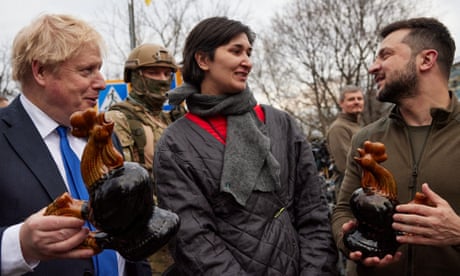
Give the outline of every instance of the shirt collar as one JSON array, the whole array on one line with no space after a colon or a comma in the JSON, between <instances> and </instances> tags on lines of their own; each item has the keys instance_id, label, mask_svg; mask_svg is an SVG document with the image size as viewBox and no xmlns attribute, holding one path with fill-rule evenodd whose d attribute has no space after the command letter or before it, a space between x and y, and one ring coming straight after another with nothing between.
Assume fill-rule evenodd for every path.
<instances>
[{"instance_id":1,"label":"shirt collar","mask_svg":"<svg viewBox=\"0 0 460 276\"><path fill-rule=\"evenodd\" d=\"M40 134L43 139L52 133L59 125L57 122L50 117L44 112L30 101L24 94L20 94L20 100L26 112L29 116L33 122Z\"/></svg>"}]
</instances>

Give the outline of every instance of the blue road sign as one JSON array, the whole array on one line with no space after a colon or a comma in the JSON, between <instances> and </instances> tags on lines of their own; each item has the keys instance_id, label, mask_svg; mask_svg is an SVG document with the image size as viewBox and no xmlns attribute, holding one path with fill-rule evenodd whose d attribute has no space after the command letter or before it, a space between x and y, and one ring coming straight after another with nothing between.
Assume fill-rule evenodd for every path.
<instances>
[{"instance_id":1,"label":"blue road sign","mask_svg":"<svg viewBox=\"0 0 460 276\"><path fill-rule=\"evenodd\" d=\"M108 81L105 89L100 91L99 96L98 103L98 107L99 111L107 111L110 107L112 105L117 102L123 101L127 97L128 93L128 89L127 84L121 81L117 82L118 81Z\"/></svg>"}]
</instances>

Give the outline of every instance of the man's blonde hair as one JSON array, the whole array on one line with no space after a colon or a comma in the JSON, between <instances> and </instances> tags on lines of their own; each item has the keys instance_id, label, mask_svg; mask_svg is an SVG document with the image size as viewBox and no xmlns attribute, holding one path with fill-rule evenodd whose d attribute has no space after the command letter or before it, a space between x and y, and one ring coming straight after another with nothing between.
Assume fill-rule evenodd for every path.
<instances>
[{"instance_id":1,"label":"man's blonde hair","mask_svg":"<svg viewBox=\"0 0 460 276\"><path fill-rule=\"evenodd\" d=\"M101 54L105 51L105 47L102 36L92 27L84 21L68 15L50 14L46 14L40 16L31 22L31 24L23 28L16 36L13 43L11 60L12 64L12 78L22 84L25 83L32 74L31 69L32 62L36 61L45 66L49 65L57 70L61 63L76 56L89 47L99 48Z\"/></svg>"}]
</instances>

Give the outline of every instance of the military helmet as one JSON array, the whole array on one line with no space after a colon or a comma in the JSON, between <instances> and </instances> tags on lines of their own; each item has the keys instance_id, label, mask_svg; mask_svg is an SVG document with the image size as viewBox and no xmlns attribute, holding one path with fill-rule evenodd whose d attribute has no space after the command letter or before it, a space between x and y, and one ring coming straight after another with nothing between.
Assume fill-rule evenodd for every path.
<instances>
[{"instance_id":1,"label":"military helmet","mask_svg":"<svg viewBox=\"0 0 460 276\"><path fill-rule=\"evenodd\" d=\"M177 66L173 57L166 48L159 45L153 44L142 44L131 51L125 63L124 72L124 82L131 82L131 72L141 67L166 67L171 68L173 72L177 72Z\"/></svg>"}]
</instances>

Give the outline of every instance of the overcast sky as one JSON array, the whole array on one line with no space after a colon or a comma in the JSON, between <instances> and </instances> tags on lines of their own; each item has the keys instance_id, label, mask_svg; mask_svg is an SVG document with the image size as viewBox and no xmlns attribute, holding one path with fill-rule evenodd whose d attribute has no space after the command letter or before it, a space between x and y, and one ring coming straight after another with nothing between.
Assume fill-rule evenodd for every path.
<instances>
[{"instance_id":1,"label":"overcast sky","mask_svg":"<svg viewBox=\"0 0 460 276\"><path fill-rule=\"evenodd\" d=\"M0 40L4 40L3 36L9 38L13 38L20 29L41 13L68 13L77 16L90 22L97 27L97 22L106 18L107 12L112 10L108 5L115 2L122 7L127 6L128 0L0 0ZM285 0L242 0L242 5L251 11L251 22L267 22L270 16L282 5ZM103 14L103 18L97 18L97 14ZM252 16L258 18L253 21ZM153 6L156 0L152 0ZM170 0L173 1L184 1L182 0ZM144 0L133 0L140 1L144 2Z\"/></svg>"},{"instance_id":2,"label":"overcast sky","mask_svg":"<svg viewBox=\"0 0 460 276\"><path fill-rule=\"evenodd\" d=\"M54 13L69 13L89 21L97 27L97 15L110 8L106 6L114 1L108 0L1 0L0 9L0 42L13 39L16 33L24 26L41 13L51 12ZM460 15L460 0L432 0L432 7L430 7L430 14L425 14L437 18L447 25L456 41L457 48L460 48ZM251 13L255 18L254 23L259 19L261 23L265 23L283 4L287 0L243 0L243 4L247 6ZM128 0L117 0L116 2L121 3L125 2L127 7ZM460 49L457 49L457 56L460 56ZM250 26L255 30L257 31L257 26ZM253 19L249 24L253 25ZM137 1L145 1L143 0L134 0Z\"/></svg>"}]
</instances>

